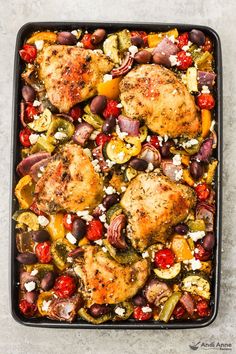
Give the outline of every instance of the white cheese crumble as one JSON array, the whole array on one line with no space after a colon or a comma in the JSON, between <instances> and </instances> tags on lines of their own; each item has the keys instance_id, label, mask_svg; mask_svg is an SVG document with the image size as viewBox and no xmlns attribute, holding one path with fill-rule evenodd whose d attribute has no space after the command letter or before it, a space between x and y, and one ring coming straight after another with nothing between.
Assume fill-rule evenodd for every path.
<instances>
[{"instance_id":1,"label":"white cheese crumble","mask_svg":"<svg viewBox=\"0 0 236 354\"><path fill-rule=\"evenodd\" d=\"M126 132L121 132L119 125L116 125L116 132L118 136L121 140L125 140L123 139L129 134Z\"/></svg>"},{"instance_id":2,"label":"white cheese crumble","mask_svg":"<svg viewBox=\"0 0 236 354\"><path fill-rule=\"evenodd\" d=\"M29 138L31 145L34 145L37 141L39 137L39 135L37 134L31 134L30 133Z\"/></svg>"},{"instance_id":3,"label":"white cheese crumble","mask_svg":"<svg viewBox=\"0 0 236 354\"><path fill-rule=\"evenodd\" d=\"M98 207L103 213L104 211L105 213L106 209L103 204L99 204Z\"/></svg>"},{"instance_id":4,"label":"white cheese crumble","mask_svg":"<svg viewBox=\"0 0 236 354\"><path fill-rule=\"evenodd\" d=\"M33 291L36 287L36 283L33 281L31 281L24 284L25 289L29 292Z\"/></svg>"},{"instance_id":5,"label":"white cheese crumble","mask_svg":"<svg viewBox=\"0 0 236 354\"><path fill-rule=\"evenodd\" d=\"M177 57L177 55L170 55L169 58L171 65L172 66L174 66L178 64Z\"/></svg>"},{"instance_id":6,"label":"white cheese crumble","mask_svg":"<svg viewBox=\"0 0 236 354\"><path fill-rule=\"evenodd\" d=\"M201 93L206 94L206 93L210 93L210 91L207 85L203 85L202 88Z\"/></svg>"},{"instance_id":7,"label":"white cheese crumble","mask_svg":"<svg viewBox=\"0 0 236 354\"><path fill-rule=\"evenodd\" d=\"M67 262L69 263L73 263L73 257L67 257Z\"/></svg>"},{"instance_id":8,"label":"white cheese crumble","mask_svg":"<svg viewBox=\"0 0 236 354\"><path fill-rule=\"evenodd\" d=\"M37 40L35 41L35 45L37 49L38 50L40 50L38 51L42 50L44 45L44 41L42 40Z\"/></svg>"},{"instance_id":9,"label":"white cheese crumble","mask_svg":"<svg viewBox=\"0 0 236 354\"><path fill-rule=\"evenodd\" d=\"M168 135L165 134L164 137L164 142L167 142L169 138Z\"/></svg>"},{"instance_id":10,"label":"white cheese crumble","mask_svg":"<svg viewBox=\"0 0 236 354\"><path fill-rule=\"evenodd\" d=\"M151 308L147 306L143 306L142 308L142 312L144 313L148 313L152 312L152 309Z\"/></svg>"},{"instance_id":11,"label":"white cheese crumble","mask_svg":"<svg viewBox=\"0 0 236 354\"><path fill-rule=\"evenodd\" d=\"M152 163L150 162L149 161L148 166L146 170L146 172L150 172L153 171L154 167Z\"/></svg>"},{"instance_id":12,"label":"white cheese crumble","mask_svg":"<svg viewBox=\"0 0 236 354\"><path fill-rule=\"evenodd\" d=\"M214 132L214 128L216 121L214 120L212 120L210 128L211 133L213 130Z\"/></svg>"},{"instance_id":13,"label":"white cheese crumble","mask_svg":"<svg viewBox=\"0 0 236 354\"><path fill-rule=\"evenodd\" d=\"M106 222L106 215L105 214L101 214L103 215L99 216L99 220L104 223Z\"/></svg>"},{"instance_id":14,"label":"white cheese crumble","mask_svg":"<svg viewBox=\"0 0 236 354\"><path fill-rule=\"evenodd\" d=\"M33 276L36 276L34 275L38 274L38 270L37 269L33 269L30 274Z\"/></svg>"},{"instance_id":15,"label":"white cheese crumble","mask_svg":"<svg viewBox=\"0 0 236 354\"><path fill-rule=\"evenodd\" d=\"M37 107L41 105L41 102L37 100L34 100L33 105L35 107Z\"/></svg>"},{"instance_id":16,"label":"white cheese crumble","mask_svg":"<svg viewBox=\"0 0 236 354\"><path fill-rule=\"evenodd\" d=\"M177 154L173 156L172 160L174 165L178 166L181 165L181 158L180 154Z\"/></svg>"},{"instance_id":17,"label":"white cheese crumble","mask_svg":"<svg viewBox=\"0 0 236 354\"><path fill-rule=\"evenodd\" d=\"M90 214L89 216L89 211L87 210L82 210L84 211L79 211L77 212L77 216L81 217L82 219L86 221L90 221L94 219L93 218Z\"/></svg>"},{"instance_id":18,"label":"white cheese crumble","mask_svg":"<svg viewBox=\"0 0 236 354\"><path fill-rule=\"evenodd\" d=\"M159 145L162 146L163 144L163 137L159 136L158 135Z\"/></svg>"},{"instance_id":19,"label":"white cheese crumble","mask_svg":"<svg viewBox=\"0 0 236 354\"><path fill-rule=\"evenodd\" d=\"M72 244L76 244L77 240L72 234L72 232L71 234L70 232L66 234L66 237L68 241Z\"/></svg>"},{"instance_id":20,"label":"white cheese crumble","mask_svg":"<svg viewBox=\"0 0 236 354\"><path fill-rule=\"evenodd\" d=\"M121 307L117 307L114 312L119 316L122 316L120 317L124 316L125 312L125 309Z\"/></svg>"},{"instance_id":21,"label":"white cheese crumble","mask_svg":"<svg viewBox=\"0 0 236 354\"><path fill-rule=\"evenodd\" d=\"M108 167L110 168L114 167L112 166L116 164L115 162L108 159L106 160L105 160Z\"/></svg>"},{"instance_id":22,"label":"white cheese crumble","mask_svg":"<svg viewBox=\"0 0 236 354\"><path fill-rule=\"evenodd\" d=\"M189 45L186 45L182 47L182 50L187 51L189 50Z\"/></svg>"},{"instance_id":23,"label":"white cheese crumble","mask_svg":"<svg viewBox=\"0 0 236 354\"><path fill-rule=\"evenodd\" d=\"M182 145L184 148L189 148L193 146L193 145L197 145L198 144L198 140L196 139L191 139L186 142L183 142Z\"/></svg>"},{"instance_id":24,"label":"white cheese crumble","mask_svg":"<svg viewBox=\"0 0 236 354\"><path fill-rule=\"evenodd\" d=\"M35 115L33 116L34 120L37 120L41 117L39 115Z\"/></svg>"},{"instance_id":25,"label":"white cheese crumble","mask_svg":"<svg viewBox=\"0 0 236 354\"><path fill-rule=\"evenodd\" d=\"M103 252L107 253L105 252L107 252L107 248L106 247L102 247Z\"/></svg>"},{"instance_id":26,"label":"white cheese crumble","mask_svg":"<svg viewBox=\"0 0 236 354\"><path fill-rule=\"evenodd\" d=\"M103 189L107 195L110 195L117 192L116 191L112 186L107 186L109 187L104 187Z\"/></svg>"},{"instance_id":27,"label":"white cheese crumble","mask_svg":"<svg viewBox=\"0 0 236 354\"><path fill-rule=\"evenodd\" d=\"M54 135L54 137L58 140L62 140L66 138L67 136L65 133L61 132L56 132Z\"/></svg>"},{"instance_id":28,"label":"white cheese crumble","mask_svg":"<svg viewBox=\"0 0 236 354\"><path fill-rule=\"evenodd\" d=\"M192 270L196 270L201 268L201 264L200 260L194 258L190 260L190 262Z\"/></svg>"},{"instance_id":29,"label":"white cheese crumble","mask_svg":"<svg viewBox=\"0 0 236 354\"><path fill-rule=\"evenodd\" d=\"M180 181L182 179L183 175L183 170L181 169L179 170L175 170L174 175L176 176L174 176L176 181Z\"/></svg>"},{"instance_id":30,"label":"white cheese crumble","mask_svg":"<svg viewBox=\"0 0 236 354\"><path fill-rule=\"evenodd\" d=\"M201 239L205 236L205 232L203 231L198 231L194 232L190 232L189 231L188 236L192 238L191 239L195 242L200 239Z\"/></svg>"},{"instance_id":31,"label":"white cheese crumble","mask_svg":"<svg viewBox=\"0 0 236 354\"><path fill-rule=\"evenodd\" d=\"M148 135L146 139L147 142L150 142L151 138L149 135Z\"/></svg>"},{"instance_id":32,"label":"white cheese crumble","mask_svg":"<svg viewBox=\"0 0 236 354\"><path fill-rule=\"evenodd\" d=\"M110 74L105 74L103 77L103 82L106 82L112 80L112 75Z\"/></svg>"},{"instance_id":33,"label":"white cheese crumble","mask_svg":"<svg viewBox=\"0 0 236 354\"><path fill-rule=\"evenodd\" d=\"M131 52L131 57L134 57L135 55L138 51L138 50L137 46L133 45L131 45L128 50L129 50L130 54Z\"/></svg>"},{"instance_id":34,"label":"white cheese crumble","mask_svg":"<svg viewBox=\"0 0 236 354\"><path fill-rule=\"evenodd\" d=\"M68 224L72 224L72 221L71 214L68 214L66 220L67 225Z\"/></svg>"},{"instance_id":35,"label":"white cheese crumble","mask_svg":"<svg viewBox=\"0 0 236 354\"><path fill-rule=\"evenodd\" d=\"M97 159L95 159L91 161L95 171L98 172L102 171L101 170L99 163L99 160Z\"/></svg>"},{"instance_id":36,"label":"white cheese crumble","mask_svg":"<svg viewBox=\"0 0 236 354\"><path fill-rule=\"evenodd\" d=\"M127 188L125 187L127 186L121 186L121 192L125 192Z\"/></svg>"},{"instance_id":37,"label":"white cheese crumble","mask_svg":"<svg viewBox=\"0 0 236 354\"><path fill-rule=\"evenodd\" d=\"M122 103L118 103L116 107L118 108L122 108L123 107Z\"/></svg>"},{"instance_id":38,"label":"white cheese crumble","mask_svg":"<svg viewBox=\"0 0 236 354\"><path fill-rule=\"evenodd\" d=\"M51 300L48 301L44 300L43 299L42 307L42 311L47 312L49 309L50 303L51 305Z\"/></svg>"},{"instance_id":39,"label":"white cheese crumble","mask_svg":"<svg viewBox=\"0 0 236 354\"><path fill-rule=\"evenodd\" d=\"M142 253L142 258L148 258L149 257L149 253L146 251Z\"/></svg>"},{"instance_id":40,"label":"white cheese crumble","mask_svg":"<svg viewBox=\"0 0 236 354\"><path fill-rule=\"evenodd\" d=\"M100 132L98 130L94 130L90 136L89 140L90 139L91 140L95 140L98 135Z\"/></svg>"},{"instance_id":41,"label":"white cheese crumble","mask_svg":"<svg viewBox=\"0 0 236 354\"><path fill-rule=\"evenodd\" d=\"M77 47L82 48L84 47L83 43L79 41L78 41L76 45Z\"/></svg>"},{"instance_id":42,"label":"white cheese crumble","mask_svg":"<svg viewBox=\"0 0 236 354\"><path fill-rule=\"evenodd\" d=\"M102 246L103 242L102 239L98 239L100 240L95 240L94 243L100 246Z\"/></svg>"},{"instance_id":43,"label":"white cheese crumble","mask_svg":"<svg viewBox=\"0 0 236 354\"><path fill-rule=\"evenodd\" d=\"M45 216L41 215L38 216L38 220L39 224L43 227L46 227L49 223L49 221Z\"/></svg>"}]
</instances>

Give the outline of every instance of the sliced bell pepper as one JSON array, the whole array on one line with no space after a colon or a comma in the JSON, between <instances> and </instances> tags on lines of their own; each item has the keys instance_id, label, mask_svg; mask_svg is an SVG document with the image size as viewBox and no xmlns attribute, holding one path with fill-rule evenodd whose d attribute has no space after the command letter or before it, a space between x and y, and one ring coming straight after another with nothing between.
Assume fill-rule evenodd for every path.
<instances>
[{"instance_id":1,"label":"sliced bell pepper","mask_svg":"<svg viewBox=\"0 0 236 354\"><path fill-rule=\"evenodd\" d=\"M20 179L15 189L15 194L22 209L28 209L33 202L33 194L35 186L32 179L30 175L26 175Z\"/></svg>"},{"instance_id":2,"label":"sliced bell pepper","mask_svg":"<svg viewBox=\"0 0 236 354\"><path fill-rule=\"evenodd\" d=\"M184 237L184 236L177 234L175 234L172 239L171 248L174 253L176 257L176 261L179 262L192 259L193 257L190 247L187 241Z\"/></svg>"},{"instance_id":3,"label":"sliced bell pepper","mask_svg":"<svg viewBox=\"0 0 236 354\"><path fill-rule=\"evenodd\" d=\"M104 82L98 84L97 89L99 95L103 95L107 97L109 99L117 99L119 96L120 91L119 86L120 80L121 82L121 77L119 77L108 81Z\"/></svg>"},{"instance_id":4,"label":"sliced bell pepper","mask_svg":"<svg viewBox=\"0 0 236 354\"><path fill-rule=\"evenodd\" d=\"M63 218L64 214L60 213L58 213L50 215L50 221L46 228L46 229L49 233L51 237L52 241L63 238L65 235L65 231L63 223Z\"/></svg>"},{"instance_id":5,"label":"sliced bell pepper","mask_svg":"<svg viewBox=\"0 0 236 354\"><path fill-rule=\"evenodd\" d=\"M207 137L208 133L209 134L212 121L211 117L211 113L210 110L204 109L201 110L202 127L202 132L201 134L203 138Z\"/></svg>"}]
</instances>

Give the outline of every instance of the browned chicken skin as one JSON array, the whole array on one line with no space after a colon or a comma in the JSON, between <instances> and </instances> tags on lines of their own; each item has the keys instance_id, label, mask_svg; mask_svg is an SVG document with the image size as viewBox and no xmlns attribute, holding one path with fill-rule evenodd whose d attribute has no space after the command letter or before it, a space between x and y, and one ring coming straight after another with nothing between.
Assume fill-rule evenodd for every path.
<instances>
[{"instance_id":1,"label":"browned chicken skin","mask_svg":"<svg viewBox=\"0 0 236 354\"><path fill-rule=\"evenodd\" d=\"M133 264L121 265L113 259L98 246L84 246L84 252L83 259L75 269L76 273L80 276L84 285L83 295L87 300L88 307L95 303L98 304L115 304L126 300L132 297L137 293L139 289L143 287L149 275L149 262L145 259L141 259Z\"/></svg>"},{"instance_id":2,"label":"browned chicken skin","mask_svg":"<svg viewBox=\"0 0 236 354\"><path fill-rule=\"evenodd\" d=\"M170 181L166 176L159 175L155 171L149 174L145 173L140 174L132 180L122 198L120 203L128 218L127 236L130 238L132 245L137 250L142 251L149 246L158 242L165 242L170 233L171 227L183 221L187 216L190 210L194 207L196 201L194 190L187 186Z\"/></svg>"},{"instance_id":3,"label":"browned chicken skin","mask_svg":"<svg viewBox=\"0 0 236 354\"><path fill-rule=\"evenodd\" d=\"M89 158L81 147L75 144L65 144L48 164L44 173L37 183L35 189L35 198L38 208L45 213L54 213L63 210L70 212L74 212L88 208L91 209L98 205L101 201L103 194L103 181L99 174L95 170Z\"/></svg>"},{"instance_id":4,"label":"browned chicken skin","mask_svg":"<svg viewBox=\"0 0 236 354\"><path fill-rule=\"evenodd\" d=\"M70 108L76 104L89 98L95 95L97 84L102 81L104 74L109 72L113 68L113 64L109 58L102 54L94 52L94 51L76 47L77 46L56 45L52 45L45 48L39 57L38 60L40 64L39 75L40 79L44 82L48 97L52 104L59 109L60 112L68 112Z\"/></svg>"},{"instance_id":5,"label":"browned chicken skin","mask_svg":"<svg viewBox=\"0 0 236 354\"><path fill-rule=\"evenodd\" d=\"M181 136L194 137L200 132L200 128L199 115L197 111L194 99L188 91L186 87L177 77L172 71L159 65L148 64L146 65L140 65L132 69L123 79L120 84L121 95L120 93L121 102L124 108L124 114L133 119L143 119L146 123L150 130L162 136L167 135L173 138Z\"/></svg>"}]
</instances>

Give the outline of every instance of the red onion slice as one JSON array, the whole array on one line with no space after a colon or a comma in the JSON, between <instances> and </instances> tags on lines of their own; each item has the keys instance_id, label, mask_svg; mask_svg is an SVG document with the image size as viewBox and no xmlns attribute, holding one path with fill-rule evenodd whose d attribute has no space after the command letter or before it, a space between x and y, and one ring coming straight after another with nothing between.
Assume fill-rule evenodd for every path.
<instances>
[{"instance_id":1,"label":"red onion slice","mask_svg":"<svg viewBox=\"0 0 236 354\"><path fill-rule=\"evenodd\" d=\"M121 132L125 132L129 134L127 135L134 136L138 136L139 134L139 129L140 123L138 120L132 119L122 115L119 115L118 120L118 122Z\"/></svg>"},{"instance_id":2,"label":"red onion slice","mask_svg":"<svg viewBox=\"0 0 236 354\"><path fill-rule=\"evenodd\" d=\"M22 100L20 104L20 120L24 128L25 127L27 126L27 123L26 125L24 118L25 120L25 104L23 100Z\"/></svg>"},{"instance_id":3,"label":"red onion slice","mask_svg":"<svg viewBox=\"0 0 236 354\"><path fill-rule=\"evenodd\" d=\"M196 219L200 219L204 220L206 227L206 231L208 232L212 232L214 229L214 217L215 209L213 205L210 205L204 202L200 202L202 203L198 203L196 209Z\"/></svg>"},{"instance_id":4,"label":"red onion slice","mask_svg":"<svg viewBox=\"0 0 236 354\"><path fill-rule=\"evenodd\" d=\"M177 165L179 166L174 165L172 160L162 160L161 165L161 167L165 176L166 176L172 181L176 182L176 173L178 173L181 169L182 171L182 165Z\"/></svg>"},{"instance_id":5,"label":"red onion slice","mask_svg":"<svg viewBox=\"0 0 236 354\"><path fill-rule=\"evenodd\" d=\"M98 161L99 163L100 169L101 167L102 172L108 172L110 171L110 167L107 164L104 158L103 153L103 149L102 145L99 145L99 146L93 149L92 154Z\"/></svg>"},{"instance_id":6,"label":"red onion slice","mask_svg":"<svg viewBox=\"0 0 236 354\"><path fill-rule=\"evenodd\" d=\"M153 51L152 54L159 53L166 55L168 57L171 55L176 55L179 50L179 49L169 38L165 37L157 46Z\"/></svg>"},{"instance_id":7,"label":"red onion slice","mask_svg":"<svg viewBox=\"0 0 236 354\"><path fill-rule=\"evenodd\" d=\"M202 86L208 86L210 89L214 86L215 82L216 74L211 72L199 71L198 72L197 77L199 88L202 88Z\"/></svg>"},{"instance_id":8,"label":"red onion slice","mask_svg":"<svg viewBox=\"0 0 236 354\"><path fill-rule=\"evenodd\" d=\"M199 151L194 157L195 160L203 162L209 162L209 160L212 154L213 144L213 139L209 138L210 139L206 139L202 144Z\"/></svg>"},{"instance_id":9,"label":"red onion slice","mask_svg":"<svg viewBox=\"0 0 236 354\"><path fill-rule=\"evenodd\" d=\"M149 143L145 143L147 144L144 144L141 151L139 155L139 158L144 160L148 162L148 163L152 163L154 167L155 168L161 165L161 155L159 151L151 144Z\"/></svg>"},{"instance_id":10,"label":"red onion slice","mask_svg":"<svg viewBox=\"0 0 236 354\"><path fill-rule=\"evenodd\" d=\"M39 177L42 173L42 169L46 167L51 160L52 158L50 157L45 159L44 159L34 164L30 169L29 173L30 175L36 183L38 181L40 177Z\"/></svg>"},{"instance_id":11,"label":"red onion slice","mask_svg":"<svg viewBox=\"0 0 236 354\"><path fill-rule=\"evenodd\" d=\"M82 146L86 145L85 144L88 140L92 133L94 129L89 123L85 122L84 122L80 124L76 127L76 128L75 132L73 136L73 141L78 144Z\"/></svg>"},{"instance_id":12,"label":"red onion slice","mask_svg":"<svg viewBox=\"0 0 236 354\"><path fill-rule=\"evenodd\" d=\"M38 163L38 162L47 158L51 156L50 153L44 152L40 152L33 154L23 159L18 165L16 169L17 173L21 176L25 176L25 175L29 174L30 170L34 164Z\"/></svg>"},{"instance_id":13,"label":"red onion slice","mask_svg":"<svg viewBox=\"0 0 236 354\"><path fill-rule=\"evenodd\" d=\"M111 71L112 77L118 77L125 74L130 70L131 70L134 59L131 55L130 53L127 53L125 58L120 67L116 68Z\"/></svg>"}]
</instances>

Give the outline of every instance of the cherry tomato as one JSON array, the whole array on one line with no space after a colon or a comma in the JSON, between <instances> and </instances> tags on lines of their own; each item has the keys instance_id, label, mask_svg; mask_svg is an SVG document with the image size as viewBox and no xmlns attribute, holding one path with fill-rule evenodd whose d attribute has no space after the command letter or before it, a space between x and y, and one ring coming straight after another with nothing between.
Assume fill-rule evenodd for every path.
<instances>
[{"instance_id":1,"label":"cherry tomato","mask_svg":"<svg viewBox=\"0 0 236 354\"><path fill-rule=\"evenodd\" d=\"M34 116L39 114L39 113L38 109L31 104L28 104L25 110L26 117L26 121L28 122L32 122L34 120Z\"/></svg>"},{"instance_id":2,"label":"cherry tomato","mask_svg":"<svg viewBox=\"0 0 236 354\"><path fill-rule=\"evenodd\" d=\"M41 263L45 264L50 262L52 260L51 251L51 247L50 242L46 241L44 242L38 243L35 249L36 256L37 256L40 262Z\"/></svg>"},{"instance_id":3,"label":"cherry tomato","mask_svg":"<svg viewBox=\"0 0 236 354\"><path fill-rule=\"evenodd\" d=\"M31 141L30 143L29 137L31 134L31 130L28 128L26 127L20 131L19 137L21 144L25 147L30 147L31 145Z\"/></svg>"},{"instance_id":4,"label":"cherry tomato","mask_svg":"<svg viewBox=\"0 0 236 354\"><path fill-rule=\"evenodd\" d=\"M154 146L154 147L158 149L160 147L160 143L158 137L159 136L154 135L152 136L151 136L150 140L150 144Z\"/></svg>"},{"instance_id":5,"label":"cherry tomato","mask_svg":"<svg viewBox=\"0 0 236 354\"><path fill-rule=\"evenodd\" d=\"M201 201L205 201L209 196L210 194L210 190L205 182L200 184L199 184L195 187L195 191L199 200Z\"/></svg>"},{"instance_id":6,"label":"cherry tomato","mask_svg":"<svg viewBox=\"0 0 236 354\"><path fill-rule=\"evenodd\" d=\"M67 275L64 275L60 276L56 279L54 287L54 291L55 291L57 296L61 298L68 298L72 296L75 292L76 290L76 286L75 279L72 277Z\"/></svg>"},{"instance_id":7,"label":"cherry tomato","mask_svg":"<svg viewBox=\"0 0 236 354\"><path fill-rule=\"evenodd\" d=\"M178 52L177 55L177 60L178 64L177 65L178 69L182 70L186 70L192 65L193 61L191 55L182 50L183 51Z\"/></svg>"},{"instance_id":8,"label":"cherry tomato","mask_svg":"<svg viewBox=\"0 0 236 354\"><path fill-rule=\"evenodd\" d=\"M215 101L213 95L209 93L201 93L197 98L197 105L198 105L200 109L205 109L209 110L213 109L215 105Z\"/></svg>"},{"instance_id":9,"label":"cherry tomato","mask_svg":"<svg viewBox=\"0 0 236 354\"><path fill-rule=\"evenodd\" d=\"M189 36L188 32L186 32L178 36L177 41L178 39L178 46L180 49L184 48L182 47L188 45L189 37Z\"/></svg>"},{"instance_id":10,"label":"cherry tomato","mask_svg":"<svg viewBox=\"0 0 236 354\"><path fill-rule=\"evenodd\" d=\"M206 36L205 42L202 46L202 49L205 53L205 51L212 52L213 48L213 46L212 42L209 37Z\"/></svg>"},{"instance_id":11,"label":"cherry tomato","mask_svg":"<svg viewBox=\"0 0 236 354\"><path fill-rule=\"evenodd\" d=\"M29 209L35 213L35 214L39 216L40 215L46 216L47 214L42 211L39 210L36 202L33 202L30 207Z\"/></svg>"},{"instance_id":12,"label":"cherry tomato","mask_svg":"<svg viewBox=\"0 0 236 354\"><path fill-rule=\"evenodd\" d=\"M34 316L34 315L37 311L37 306L35 304L31 303L30 304L27 300L23 299L21 301L20 299L19 306L20 312L24 315L28 317L30 317Z\"/></svg>"},{"instance_id":13,"label":"cherry tomato","mask_svg":"<svg viewBox=\"0 0 236 354\"><path fill-rule=\"evenodd\" d=\"M198 301L196 306L198 315L201 317L206 317L210 315L210 311L209 304L206 300L202 300Z\"/></svg>"},{"instance_id":14,"label":"cherry tomato","mask_svg":"<svg viewBox=\"0 0 236 354\"><path fill-rule=\"evenodd\" d=\"M69 114L72 118L72 119L76 121L77 119L78 121L78 118L82 117L83 113L83 111L81 107L78 104L76 105L70 109Z\"/></svg>"},{"instance_id":15,"label":"cherry tomato","mask_svg":"<svg viewBox=\"0 0 236 354\"><path fill-rule=\"evenodd\" d=\"M178 302L173 312L174 317L177 319L178 319L182 318L185 314L186 310L185 312L185 309L182 304Z\"/></svg>"},{"instance_id":16,"label":"cherry tomato","mask_svg":"<svg viewBox=\"0 0 236 354\"><path fill-rule=\"evenodd\" d=\"M137 306L133 308L135 309L134 310L133 315L134 319L141 321L149 320L152 316L152 311L148 312L143 312L142 307L143 306ZM146 305L145 307L147 307Z\"/></svg>"},{"instance_id":17,"label":"cherry tomato","mask_svg":"<svg viewBox=\"0 0 236 354\"><path fill-rule=\"evenodd\" d=\"M212 251L205 250L203 246L199 243L196 246L195 252L194 253L194 257L199 260L202 261L206 261L210 259L212 255ZM196 249L198 250L196 253Z\"/></svg>"},{"instance_id":18,"label":"cherry tomato","mask_svg":"<svg viewBox=\"0 0 236 354\"><path fill-rule=\"evenodd\" d=\"M96 138L96 143L99 147L101 144L103 147L105 143L110 141L112 137L109 135L107 135L103 133L99 133Z\"/></svg>"},{"instance_id":19,"label":"cherry tomato","mask_svg":"<svg viewBox=\"0 0 236 354\"><path fill-rule=\"evenodd\" d=\"M90 33L86 34L85 34L81 40L81 42L82 42L85 49L93 49L95 48L91 41L91 38L92 34L88 34Z\"/></svg>"},{"instance_id":20,"label":"cherry tomato","mask_svg":"<svg viewBox=\"0 0 236 354\"><path fill-rule=\"evenodd\" d=\"M72 231L72 228L73 222L76 218L77 216L73 214L65 214L63 218L63 224L66 230L71 231Z\"/></svg>"},{"instance_id":21,"label":"cherry tomato","mask_svg":"<svg viewBox=\"0 0 236 354\"><path fill-rule=\"evenodd\" d=\"M148 45L148 37L146 32L144 31L131 31L131 37L141 37L143 39L145 47L146 46Z\"/></svg>"},{"instance_id":22,"label":"cherry tomato","mask_svg":"<svg viewBox=\"0 0 236 354\"><path fill-rule=\"evenodd\" d=\"M103 225L100 220L99 220L93 219L95 220L90 221L87 228L87 232L86 237L89 239L87 240L93 241L97 240L101 238L103 234Z\"/></svg>"},{"instance_id":23,"label":"cherry tomato","mask_svg":"<svg viewBox=\"0 0 236 354\"><path fill-rule=\"evenodd\" d=\"M155 253L155 257L154 260L155 266L161 268L161 269L165 269L170 267L173 266L175 260L175 256L173 252L170 249L166 248L161 250L160 250Z\"/></svg>"},{"instance_id":24,"label":"cherry tomato","mask_svg":"<svg viewBox=\"0 0 236 354\"><path fill-rule=\"evenodd\" d=\"M19 52L20 57L25 61L29 63L32 63L35 59L37 55L37 50L35 46L27 44L23 45L23 50L22 48Z\"/></svg>"},{"instance_id":25,"label":"cherry tomato","mask_svg":"<svg viewBox=\"0 0 236 354\"><path fill-rule=\"evenodd\" d=\"M105 110L103 111L103 115L106 119L112 116L113 117L117 118L120 114L121 112L120 108L117 107L118 103L116 100L108 100Z\"/></svg>"}]
</instances>

